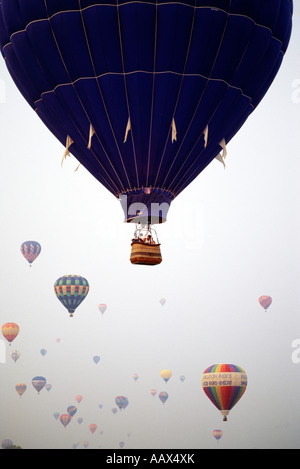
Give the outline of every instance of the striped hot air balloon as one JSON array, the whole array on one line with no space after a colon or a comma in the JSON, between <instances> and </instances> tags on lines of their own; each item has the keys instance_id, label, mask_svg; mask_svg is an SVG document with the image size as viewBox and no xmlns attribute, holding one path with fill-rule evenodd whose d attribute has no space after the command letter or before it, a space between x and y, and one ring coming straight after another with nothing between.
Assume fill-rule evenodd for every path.
<instances>
[{"instance_id":1,"label":"striped hot air balloon","mask_svg":"<svg viewBox=\"0 0 300 469\"><path fill-rule=\"evenodd\" d=\"M72 405L68 407L67 410L68 414L72 417L76 414L77 410L77 407Z\"/></svg>"},{"instance_id":2,"label":"striped hot air balloon","mask_svg":"<svg viewBox=\"0 0 300 469\"><path fill-rule=\"evenodd\" d=\"M35 388L38 393L39 394L42 389L43 389L46 384L46 380L45 378L40 376L37 376L32 379L32 384L34 388Z\"/></svg>"},{"instance_id":3,"label":"striped hot air balloon","mask_svg":"<svg viewBox=\"0 0 300 469\"><path fill-rule=\"evenodd\" d=\"M20 397L24 394L27 388L27 385L23 383L18 383L15 387L16 390Z\"/></svg>"},{"instance_id":4,"label":"striped hot air balloon","mask_svg":"<svg viewBox=\"0 0 300 469\"><path fill-rule=\"evenodd\" d=\"M59 419L60 421L63 425L65 427L69 424L71 420L71 416L68 414L62 414Z\"/></svg>"},{"instance_id":5,"label":"striped hot air balloon","mask_svg":"<svg viewBox=\"0 0 300 469\"><path fill-rule=\"evenodd\" d=\"M221 430L214 430L212 433L215 439L218 441L221 439L223 435L223 431Z\"/></svg>"},{"instance_id":6,"label":"striped hot air balloon","mask_svg":"<svg viewBox=\"0 0 300 469\"><path fill-rule=\"evenodd\" d=\"M247 375L243 369L233 364L217 364L211 366L205 370L202 376L202 386L205 393L211 401L220 411L223 416L223 420L227 422L227 417L230 411L242 397L246 389L247 383Z\"/></svg>"},{"instance_id":7,"label":"striped hot air balloon","mask_svg":"<svg viewBox=\"0 0 300 469\"><path fill-rule=\"evenodd\" d=\"M38 257L41 251L41 246L38 242L34 241L26 241L22 243L21 248L21 252L30 265L31 267L32 262Z\"/></svg>"}]
</instances>

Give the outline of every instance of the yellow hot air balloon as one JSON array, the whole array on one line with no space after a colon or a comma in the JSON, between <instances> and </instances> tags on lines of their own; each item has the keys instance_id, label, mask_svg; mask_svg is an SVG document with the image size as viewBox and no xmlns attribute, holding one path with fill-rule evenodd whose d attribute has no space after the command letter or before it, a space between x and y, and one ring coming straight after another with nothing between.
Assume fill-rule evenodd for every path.
<instances>
[{"instance_id":1,"label":"yellow hot air balloon","mask_svg":"<svg viewBox=\"0 0 300 469\"><path fill-rule=\"evenodd\" d=\"M166 382L171 378L172 374L171 370L166 369L162 369L164 370L161 370L160 375L162 379Z\"/></svg>"}]
</instances>

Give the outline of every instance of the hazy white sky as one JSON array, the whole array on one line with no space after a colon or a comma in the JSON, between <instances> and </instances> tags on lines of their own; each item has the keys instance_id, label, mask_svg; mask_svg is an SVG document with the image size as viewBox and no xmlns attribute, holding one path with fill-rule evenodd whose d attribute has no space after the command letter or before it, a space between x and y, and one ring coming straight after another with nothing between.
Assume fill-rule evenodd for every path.
<instances>
[{"instance_id":1,"label":"hazy white sky","mask_svg":"<svg viewBox=\"0 0 300 469\"><path fill-rule=\"evenodd\" d=\"M292 342L300 337L300 242L299 181L300 165L299 142L300 106L300 5L294 1L294 27L289 48L280 71L266 97L228 146L226 169L216 160L172 203L167 223L156 228L162 246L163 264L150 268L130 265L130 239L135 227L123 223L123 212L117 200L82 167L74 174L77 163L73 157L60 164L64 149L49 132L21 96L7 73L4 63L0 60L0 144L1 164L0 179L1 255L0 284L0 323L17 322L22 330L11 348L6 345L6 364L0 364L0 441L6 438L25 448L71 448L74 443L89 442L89 448L119 448L119 442L124 440L126 449L153 448L215 448L217 444L211 434L215 428L225 431L218 448L299 448L300 412L300 365L292 361ZM242 399L231 412L227 424L201 389L201 373L213 363L233 363L244 368L248 376L248 387ZM55 296L53 286L58 277L71 273L87 277L91 290L72 320ZM20 243L29 239L40 241L43 251L30 268L20 252ZM83 394L83 399L73 420L66 429L53 416L54 412L65 413L68 405L76 405L76 394ZM42 375L53 388L38 395L30 383L35 375ZM112 413L116 395L128 396L129 404L124 412ZM263 294L271 295L274 301L266 313L257 301ZM170 393L165 405L149 393L152 388ZM167 384L159 377L162 368L171 368L173 375ZM15 384L25 382L29 387L21 399L15 391ZM9 355L10 349L20 350L21 356L16 364ZM97 310L99 302L109 305L104 315ZM92 422L99 426L93 436L87 427ZM92 359L95 354L102 358L96 366ZM40 355L41 347L47 349L47 356ZM161 297L167 298L164 307L159 302ZM140 379L133 381L133 373L138 373ZM77 421L78 416L84 419L80 426Z\"/></svg>"}]
</instances>

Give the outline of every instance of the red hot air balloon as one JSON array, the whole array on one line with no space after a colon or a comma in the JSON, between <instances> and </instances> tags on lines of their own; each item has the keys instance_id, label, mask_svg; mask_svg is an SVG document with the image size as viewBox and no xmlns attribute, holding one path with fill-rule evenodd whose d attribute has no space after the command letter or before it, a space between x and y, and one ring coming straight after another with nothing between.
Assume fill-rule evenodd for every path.
<instances>
[{"instance_id":1,"label":"red hot air balloon","mask_svg":"<svg viewBox=\"0 0 300 469\"><path fill-rule=\"evenodd\" d=\"M2 333L5 338L9 343L10 346L13 341L18 335L20 330L19 326L15 323L10 322L4 324L1 329Z\"/></svg>"}]
</instances>

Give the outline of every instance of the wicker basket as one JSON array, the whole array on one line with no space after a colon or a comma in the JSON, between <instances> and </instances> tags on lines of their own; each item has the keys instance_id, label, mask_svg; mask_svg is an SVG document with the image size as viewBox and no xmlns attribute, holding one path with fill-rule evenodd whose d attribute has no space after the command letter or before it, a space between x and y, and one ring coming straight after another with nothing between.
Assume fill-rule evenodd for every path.
<instances>
[{"instance_id":1,"label":"wicker basket","mask_svg":"<svg viewBox=\"0 0 300 469\"><path fill-rule=\"evenodd\" d=\"M160 244L148 244L138 241L133 240L131 244L131 253L130 260L132 264L149 265L156 265L162 263L162 258L160 248Z\"/></svg>"}]
</instances>

